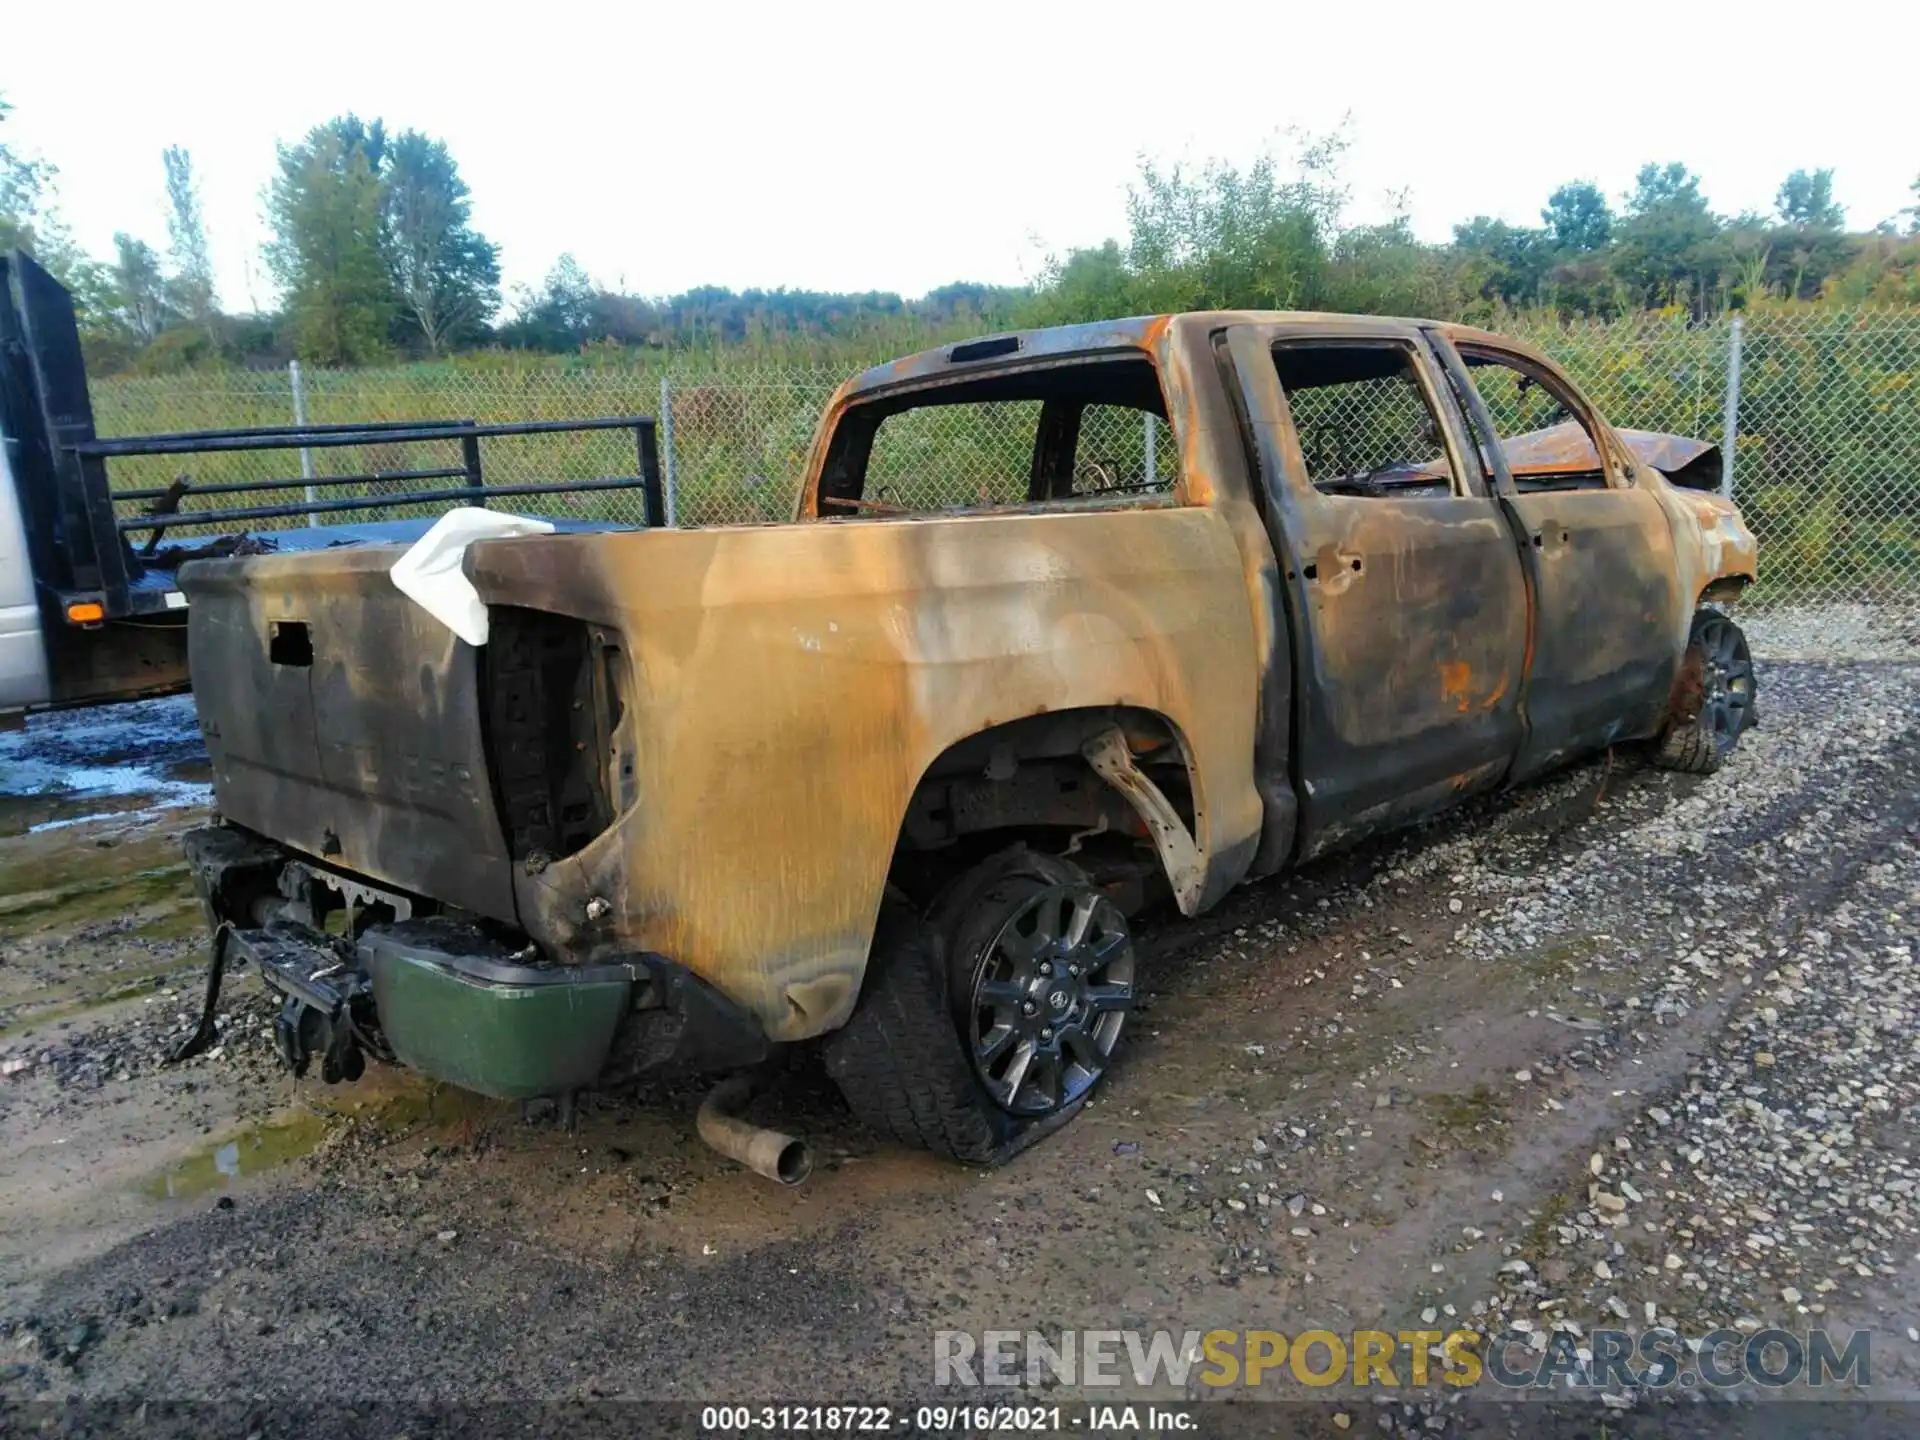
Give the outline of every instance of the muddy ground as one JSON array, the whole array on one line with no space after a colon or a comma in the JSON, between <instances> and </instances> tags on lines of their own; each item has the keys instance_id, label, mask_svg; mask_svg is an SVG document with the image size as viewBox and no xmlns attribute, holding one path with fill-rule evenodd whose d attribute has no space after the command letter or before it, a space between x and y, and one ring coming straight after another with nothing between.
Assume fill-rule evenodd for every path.
<instances>
[{"instance_id":1,"label":"muddy ground","mask_svg":"<svg viewBox=\"0 0 1920 1440\"><path fill-rule=\"evenodd\" d=\"M184 700L38 721L0 747L0 1397L462 1402L508 1399L904 1400L932 1397L936 1330L1501 1328L1585 1338L1597 1325L1872 1330L1871 1394L1920 1398L1915 930L1920 901L1920 666L1792 662L1763 666L1762 724L1718 777L1675 777L1622 751L1397 838L1240 892L1210 917L1146 925L1143 1006L1107 1088L1072 1127L998 1172L979 1174L880 1146L857 1128L818 1069L803 1062L759 1116L810 1136L822 1161L806 1187L783 1191L705 1151L692 1136L697 1085L588 1102L575 1128L388 1071L337 1089L276 1073L268 1039L272 1009L250 974L230 986L219 1050L174 1069L159 1057L195 1007L200 935L176 837L203 815L205 778ZM1334 1387L1311 1429L1473 1426L1431 1390L1418 1409ZM1151 1394L1218 1398L1194 1378ZM1309 1394L1285 1376L1262 1394Z\"/></svg>"}]
</instances>

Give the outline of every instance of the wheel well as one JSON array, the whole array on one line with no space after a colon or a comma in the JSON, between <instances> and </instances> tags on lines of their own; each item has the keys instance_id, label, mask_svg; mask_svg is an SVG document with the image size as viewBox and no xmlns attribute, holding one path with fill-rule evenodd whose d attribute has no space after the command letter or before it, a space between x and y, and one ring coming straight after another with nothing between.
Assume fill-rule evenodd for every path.
<instances>
[{"instance_id":1,"label":"wheel well","mask_svg":"<svg viewBox=\"0 0 1920 1440\"><path fill-rule=\"evenodd\" d=\"M896 845L890 881L921 905L929 903L957 873L1010 844L1024 844L1041 853L1073 858L1128 910L1138 909L1166 888L1166 876L1147 823L1128 798L1099 776L1083 752L1091 740L1116 726L1124 736L1136 766L1160 789L1191 835L1195 818L1189 751L1177 727L1161 713L1136 707L1091 707L1044 713L1001 724L954 742L926 768L910 799Z\"/></svg>"},{"instance_id":2,"label":"wheel well","mask_svg":"<svg viewBox=\"0 0 1920 1440\"><path fill-rule=\"evenodd\" d=\"M1748 585L1752 583L1753 577L1745 574L1731 574L1714 579L1703 589L1696 604L1704 604L1708 602L1730 602L1739 599Z\"/></svg>"}]
</instances>

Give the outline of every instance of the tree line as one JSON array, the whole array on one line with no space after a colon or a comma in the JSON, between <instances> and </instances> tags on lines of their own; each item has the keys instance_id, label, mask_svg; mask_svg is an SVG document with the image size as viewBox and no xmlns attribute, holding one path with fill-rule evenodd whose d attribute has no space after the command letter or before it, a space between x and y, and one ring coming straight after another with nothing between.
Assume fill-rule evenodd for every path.
<instances>
[{"instance_id":1,"label":"tree line","mask_svg":"<svg viewBox=\"0 0 1920 1440\"><path fill-rule=\"evenodd\" d=\"M272 237L261 256L280 298L267 313L240 313L220 305L193 157L179 146L162 151L168 218L164 251L133 233L118 233L110 262L86 254L60 218L54 165L10 149L0 128L0 244L32 250L74 293L90 365L99 373L304 361L348 366L492 350L574 354L646 349L810 349L814 359L892 354L972 331L1211 307L1397 313L1490 322L1515 311L1607 319L1647 310L1702 316L1766 302L1920 304L1920 178L1913 206L1867 230L1849 230L1828 169L1796 170L1782 180L1771 213L1722 216L1709 207L1698 176L1681 163L1646 164L1616 205L1592 181L1571 180L1552 191L1532 227L1479 215L1456 226L1446 244L1420 242L1403 211L1380 224L1348 225L1342 134L1304 138L1287 169L1271 154L1244 166L1164 167L1145 162L1129 188L1126 235L1050 258L1030 286L948 285L911 300L890 292L834 293L704 287L656 298L597 281L570 255L559 256L540 285L502 297L498 248L473 226L470 190L444 140L348 114L330 119L278 153L264 202Z\"/></svg>"},{"instance_id":2,"label":"tree line","mask_svg":"<svg viewBox=\"0 0 1920 1440\"><path fill-rule=\"evenodd\" d=\"M1070 252L1046 268L1028 310L1046 321L1219 307L1382 313L1489 322L1514 312L1548 312L1565 321L1662 310L1699 318L1763 302L1920 304L1920 178L1913 183L1916 204L1868 231L1851 232L1834 197L1832 169L1796 170L1782 180L1771 214L1717 215L1701 193L1701 178L1680 163L1645 164L1617 208L1593 182L1573 179L1550 192L1535 227L1480 216L1456 225L1447 244L1421 243L1403 211L1382 223L1348 226L1341 220L1350 196L1339 175L1343 136L1305 142L1290 176L1269 155L1244 169L1217 163L1194 170L1145 164L1129 191L1127 237Z\"/></svg>"}]
</instances>

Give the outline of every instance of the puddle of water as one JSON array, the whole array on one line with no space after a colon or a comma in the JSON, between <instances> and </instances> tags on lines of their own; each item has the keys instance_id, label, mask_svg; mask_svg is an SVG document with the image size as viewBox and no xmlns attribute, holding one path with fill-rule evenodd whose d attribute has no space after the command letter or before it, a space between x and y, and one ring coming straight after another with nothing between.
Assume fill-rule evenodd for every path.
<instances>
[{"instance_id":1,"label":"puddle of water","mask_svg":"<svg viewBox=\"0 0 1920 1440\"><path fill-rule=\"evenodd\" d=\"M140 1183L138 1190L155 1200L193 1198L225 1190L244 1177L254 1177L318 1150L332 1128L343 1123L370 1127L379 1134L393 1139L419 1130L456 1135L477 1125L514 1114L514 1106L425 1079L408 1071L375 1066L364 1081L328 1097L331 1108L316 1111L301 1109L221 1137Z\"/></svg>"},{"instance_id":2,"label":"puddle of water","mask_svg":"<svg viewBox=\"0 0 1920 1440\"><path fill-rule=\"evenodd\" d=\"M210 789L205 786L176 785L168 781L161 789L140 792L140 798L151 798L153 803L142 808L95 810L65 818L58 818L28 825L26 834L35 834L105 821L116 821L129 826L145 825L159 819L164 811L204 805L210 803Z\"/></svg>"},{"instance_id":3,"label":"puddle of water","mask_svg":"<svg viewBox=\"0 0 1920 1440\"><path fill-rule=\"evenodd\" d=\"M0 734L0 755L11 782L2 787L17 794L43 787L47 780L61 786L63 772L77 769L97 771L129 766L153 772L172 765L205 760L190 695L155 700L128 702L44 713L29 717L24 728Z\"/></svg>"},{"instance_id":4,"label":"puddle of water","mask_svg":"<svg viewBox=\"0 0 1920 1440\"><path fill-rule=\"evenodd\" d=\"M23 729L0 735L0 798L11 802L34 801L56 813L34 815L24 828L29 833L120 817L143 822L166 810L209 803L211 791L206 758L189 696L32 716ZM129 804L141 807L138 815L124 817Z\"/></svg>"},{"instance_id":5,"label":"puddle of water","mask_svg":"<svg viewBox=\"0 0 1920 1440\"><path fill-rule=\"evenodd\" d=\"M144 1181L138 1188L149 1197L158 1200L193 1198L226 1189L243 1176L257 1176L277 1166L314 1152L325 1137L332 1117L302 1110L280 1120L249 1127L193 1154Z\"/></svg>"}]
</instances>

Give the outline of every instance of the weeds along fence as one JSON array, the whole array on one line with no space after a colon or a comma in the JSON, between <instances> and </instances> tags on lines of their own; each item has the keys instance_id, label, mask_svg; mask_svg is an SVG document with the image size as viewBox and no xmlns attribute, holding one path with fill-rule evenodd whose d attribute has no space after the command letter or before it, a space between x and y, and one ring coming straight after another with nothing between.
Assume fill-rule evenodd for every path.
<instances>
[{"instance_id":1,"label":"weeds along fence","mask_svg":"<svg viewBox=\"0 0 1920 1440\"><path fill-rule=\"evenodd\" d=\"M1517 318L1502 327L1559 359L1615 425L1733 441L1731 485L1762 546L1762 578L1754 602L1865 601L1920 603L1920 309L1818 309L1782 306L1697 325L1663 315L1565 326ZM505 364L486 359L348 371L310 371L297 378L285 372L227 372L96 380L92 394L101 435L308 423L471 419L482 423L635 414L659 415L674 518L682 526L769 521L789 515L815 423L843 371L805 368L747 368L591 360ZM484 458L490 484L633 474L630 434L585 433L489 439ZM248 498L262 505L301 496L286 454L244 453L186 458L194 482L289 479L289 488ZM359 450L315 450L307 459L313 475L372 473L442 463L411 448L369 446ZM998 453L1005 436L960 434L962 410L948 421L928 462L954 461L948 504L973 503L977 484L959 452ZM641 498L636 490L540 498L542 511L639 522ZM116 487L164 485L179 473L179 461L147 458L114 462ZM918 480L916 501L938 500L939 474ZM407 511L387 506L365 518L392 518Z\"/></svg>"},{"instance_id":2,"label":"weeds along fence","mask_svg":"<svg viewBox=\"0 0 1920 1440\"><path fill-rule=\"evenodd\" d=\"M1920 601L1920 309L1767 307L1700 326L1654 317L1571 327L1508 327L1561 362L1616 425L1717 439L1729 451L1732 493L1761 544L1761 578L1755 601Z\"/></svg>"}]
</instances>

